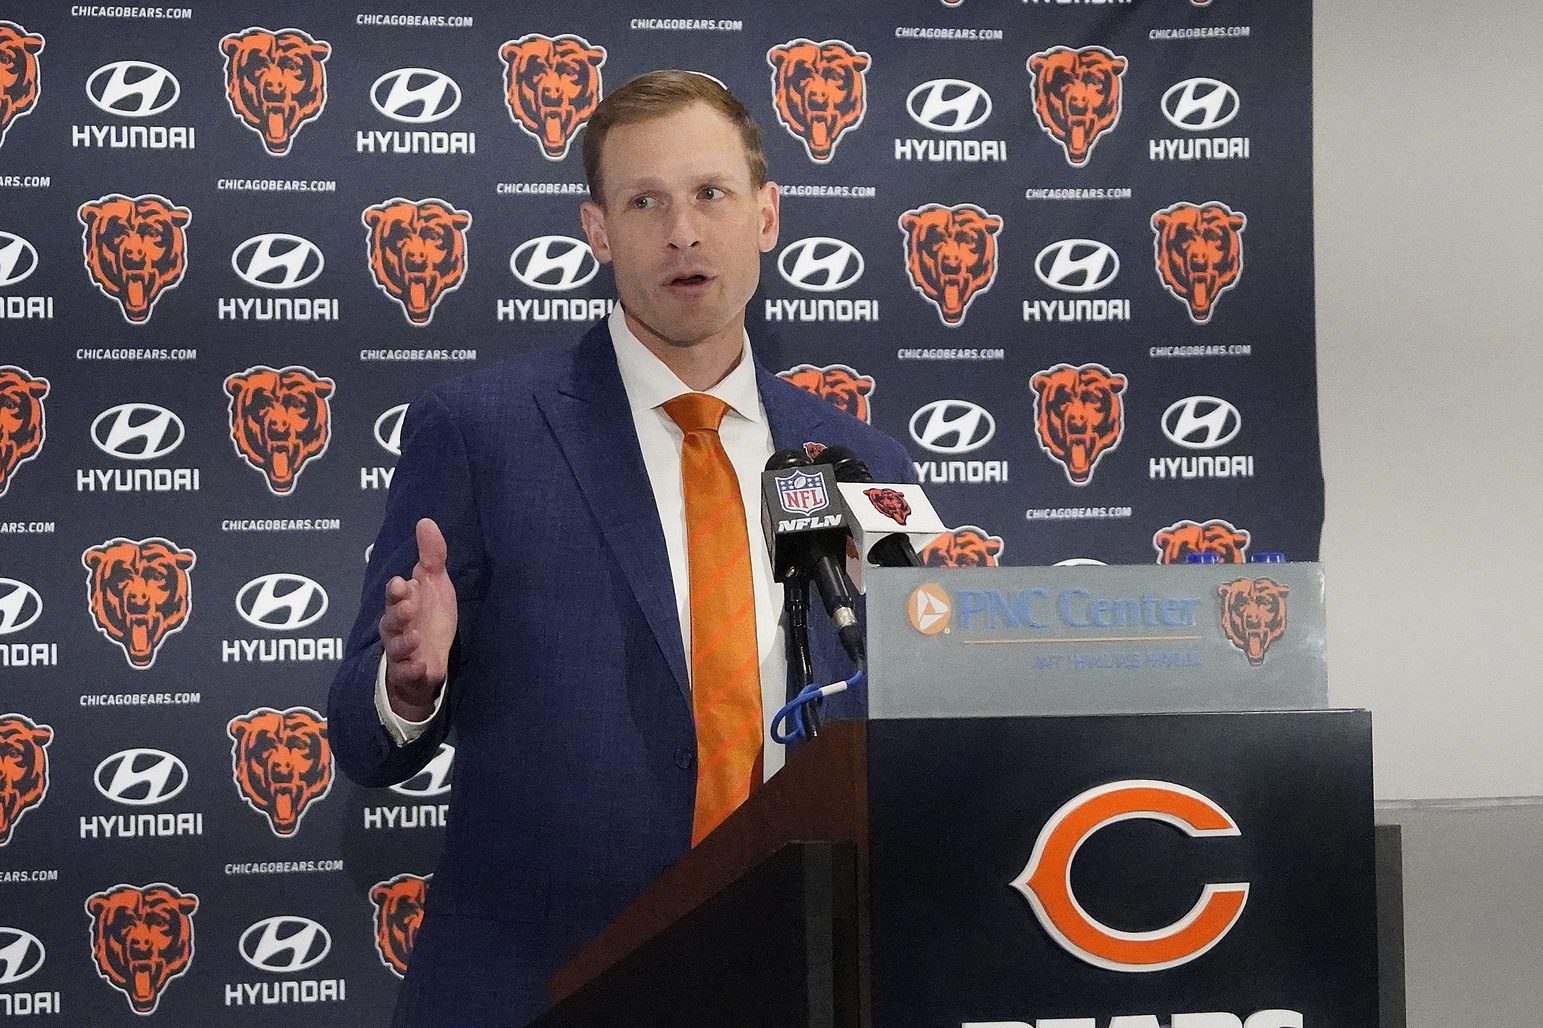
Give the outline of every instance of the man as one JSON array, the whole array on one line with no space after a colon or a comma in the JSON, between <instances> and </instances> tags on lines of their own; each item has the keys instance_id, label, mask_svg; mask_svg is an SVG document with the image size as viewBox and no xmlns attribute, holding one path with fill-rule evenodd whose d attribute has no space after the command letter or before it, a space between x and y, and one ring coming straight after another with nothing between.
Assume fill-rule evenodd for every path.
<instances>
[{"instance_id":1,"label":"man","mask_svg":"<svg viewBox=\"0 0 1543 1028\"><path fill-rule=\"evenodd\" d=\"M572 349L514 361L432 389L410 408L386 513L366 574L362 608L329 699L329 734L341 769L369 787L401 782L419 771L453 727L457 746L447 841L396 1010L398 1025L514 1025L541 1011L549 976L750 793L782 760L763 727L789 692L778 621L782 591L772 581L759 521L759 473L771 451L815 441L854 448L881 480L912 480L907 453L887 437L753 363L743 313L778 234L779 192L767 178L758 129L741 103L705 75L666 71L639 77L605 99L587 126L584 151L592 198L580 213L596 258L614 264L620 306ZM830 682L851 672L822 611L811 626L817 676ZM860 694L834 710L861 716Z\"/></svg>"}]
</instances>

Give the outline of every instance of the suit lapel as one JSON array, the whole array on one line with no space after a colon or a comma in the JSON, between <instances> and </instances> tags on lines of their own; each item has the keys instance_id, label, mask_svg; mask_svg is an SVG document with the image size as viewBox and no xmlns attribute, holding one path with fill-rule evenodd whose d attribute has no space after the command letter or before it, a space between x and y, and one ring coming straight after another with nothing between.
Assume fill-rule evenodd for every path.
<instances>
[{"instance_id":1,"label":"suit lapel","mask_svg":"<svg viewBox=\"0 0 1543 1028\"><path fill-rule=\"evenodd\" d=\"M603 321L585 336L574 352L569 370L535 396L576 478L587 503L638 602L684 697L689 701L689 683L670 567L659 517L608 330Z\"/></svg>"},{"instance_id":2,"label":"suit lapel","mask_svg":"<svg viewBox=\"0 0 1543 1028\"><path fill-rule=\"evenodd\" d=\"M794 388L757 363L756 369L757 381L776 449L802 449L805 442L820 441L821 420L807 405L788 401L800 398L786 391Z\"/></svg>"}]
</instances>

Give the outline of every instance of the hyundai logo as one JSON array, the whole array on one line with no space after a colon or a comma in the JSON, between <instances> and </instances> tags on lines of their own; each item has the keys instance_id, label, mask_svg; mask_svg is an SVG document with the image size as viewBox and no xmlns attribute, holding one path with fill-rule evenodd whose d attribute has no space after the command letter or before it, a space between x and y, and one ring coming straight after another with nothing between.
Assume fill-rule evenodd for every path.
<instances>
[{"instance_id":1,"label":"hyundai logo","mask_svg":"<svg viewBox=\"0 0 1543 1028\"><path fill-rule=\"evenodd\" d=\"M305 627L319 620L328 608L328 596L324 589L314 581L299 574L267 574L250 581L239 591L236 600L237 610L241 617L254 626L273 631L290 631Z\"/></svg>"},{"instance_id":2,"label":"hyundai logo","mask_svg":"<svg viewBox=\"0 0 1543 1028\"><path fill-rule=\"evenodd\" d=\"M326 927L308 918L282 915L267 918L251 925L239 939L239 952L252 967L275 974L297 973L308 969L323 961L330 951L331 939Z\"/></svg>"},{"instance_id":3,"label":"hyundai logo","mask_svg":"<svg viewBox=\"0 0 1543 1028\"><path fill-rule=\"evenodd\" d=\"M372 104L384 116L400 122L418 124L434 122L446 118L458 108L461 102L461 90L454 80L440 72L423 68L405 68L389 72L379 77L372 85L370 95Z\"/></svg>"},{"instance_id":4,"label":"hyundai logo","mask_svg":"<svg viewBox=\"0 0 1543 1028\"><path fill-rule=\"evenodd\" d=\"M405 796L418 797L434 797L449 792L451 788L450 772L455 753L454 748L447 744L440 744L437 753L419 773L406 781L389 787L392 791Z\"/></svg>"},{"instance_id":5,"label":"hyundai logo","mask_svg":"<svg viewBox=\"0 0 1543 1028\"><path fill-rule=\"evenodd\" d=\"M914 121L931 130L949 133L962 133L977 127L988 119L992 111L992 102L988 93L981 87L967 81L955 79L938 79L922 83L913 89L907 97L907 110Z\"/></svg>"},{"instance_id":6,"label":"hyundai logo","mask_svg":"<svg viewBox=\"0 0 1543 1028\"><path fill-rule=\"evenodd\" d=\"M17 284L28 278L38 268L39 260L37 252L30 242L23 238L10 232L0 231L0 288Z\"/></svg>"},{"instance_id":7,"label":"hyundai logo","mask_svg":"<svg viewBox=\"0 0 1543 1028\"><path fill-rule=\"evenodd\" d=\"M249 238L237 246L232 254L231 263L236 274L250 285L271 290L295 289L313 282L323 272L324 260L321 250L312 242L302 237L281 233L268 233Z\"/></svg>"},{"instance_id":8,"label":"hyundai logo","mask_svg":"<svg viewBox=\"0 0 1543 1028\"><path fill-rule=\"evenodd\" d=\"M1241 415L1233 405L1217 397L1205 396L1192 396L1173 403L1164 412L1161 423L1165 435L1177 445L1191 449L1215 449L1234 439L1241 429Z\"/></svg>"},{"instance_id":9,"label":"hyundai logo","mask_svg":"<svg viewBox=\"0 0 1543 1028\"><path fill-rule=\"evenodd\" d=\"M30 586L14 579L0 578L0 635L14 634L30 627L41 615L43 607L40 595Z\"/></svg>"},{"instance_id":10,"label":"hyundai logo","mask_svg":"<svg viewBox=\"0 0 1543 1028\"><path fill-rule=\"evenodd\" d=\"M510 270L519 281L530 288L546 291L568 291L585 285L599 273L599 263L586 243L573 237L548 235L528 240L513 251L510 260Z\"/></svg>"},{"instance_id":11,"label":"hyundai logo","mask_svg":"<svg viewBox=\"0 0 1543 1028\"><path fill-rule=\"evenodd\" d=\"M783 278L793 286L810 292L832 292L847 288L861 278L865 267L862 255L855 247L839 239L818 236L801 239L785 247L779 256L778 267Z\"/></svg>"},{"instance_id":12,"label":"hyundai logo","mask_svg":"<svg viewBox=\"0 0 1543 1028\"><path fill-rule=\"evenodd\" d=\"M99 449L116 458L139 461L156 459L170 454L180 446L185 436L183 423L175 413L157 405L141 403L124 403L104 411L95 418L91 427L91 438Z\"/></svg>"},{"instance_id":13,"label":"hyundai logo","mask_svg":"<svg viewBox=\"0 0 1543 1028\"><path fill-rule=\"evenodd\" d=\"M1035 261L1035 273L1047 286L1064 292L1079 293L1094 292L1107 286L1119 273L1120 263L1116 252L1106 244L1091 239L1068 239L1053 243L1041 250Z\"/></svg>"},{"instance_id":14,"label":"hyundai logo","mask_svg":"<svg viewBox=\"0 0 1543 1028\"><path fill-rule=\"evenodd\" d=\"M93 104L103 111L120 117L143 118L160 114L174 105L180 96L180 86L175 76L160 66L136 60L124 60L105 65L97 69L87 81L86 92Z\"/></svg>"},{"instance_id":15,"label":"hyundai logo","mask_svg":"<svg viewBox=\"0 0 1543 1028\"><path fill-rule=\"evenodd\" d=\"M1194 132L1212 131L1226 125L1236 117L1240 109L1240 97L1230 85L1215 79L1198 77L1182 81L1169 88L1162 97L1161 106L1165 117L1178 128Z\"/></svg>"},{"instance_id":16,"label":"hyundai logo","mask_svg":"<svg viewBox=\"0 0 1543 1028\"><path fill-rule=\"evenodd\" d=\"M973 451L987 444L995 434L995 422L991 414L982 407L969 401L953 399L932 401L919 409L910 418L909 429L912 439L928 450L943 454L961 454Z\"/></svg>"},{"instance_id":17,"label":"hyundai logo","mask_svg":"<svg viewBox=\"0 0 1543 1028\"><path fill-rule=\"evenodd\" d=\"M393 455L401 456L401 434L404 420L409 404L403 403L388 409L377 418L374 425L374 436L379 445Z\"/></svg>"},{"instance_id":18,"label":"hyundai logo","mask_svg":"<svg viewBox=\"0 0 1543 1028\"><path fill-rule=\"evenodd\" d=\"M161 803L178 795L187 785L189 776L185 764L174 755L157 749L135 748L119 752L103 760L96 768L94 779L96 787L103 796L117 803L133 806L147 806Z\"/></svg>"},{"instance_id":19,"label":"hyundai logo","mask_svg":"<svg viewBox=\"0 0 1543 1028\"><path fill-rule=\"evenodd\" d=\"M0 985L9 985L23 980L34 974L43 966L46 954L43 945L39 939L27 932L12 927L0 927Z\"/></svg>"}]
</instances>

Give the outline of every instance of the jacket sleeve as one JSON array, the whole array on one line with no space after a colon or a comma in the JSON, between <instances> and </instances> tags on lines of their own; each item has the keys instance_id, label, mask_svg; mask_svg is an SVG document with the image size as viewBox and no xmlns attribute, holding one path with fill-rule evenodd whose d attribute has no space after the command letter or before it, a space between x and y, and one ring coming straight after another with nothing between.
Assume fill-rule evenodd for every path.
<instances>
[{"instance_id":1,"label":"jacket sleeve","mask_svg":"<svg viewBox=\"0 0 1543 1028\"><path fill-rule=\"evenodd\" d=\"M401 783L419 772L436 753L452 722L455 708L455 683L462 665L462 631L473 622L486 586L487 566L468 448L451 409L437 391L430 391L411 405L404 421L402 449L387 497L385 517L372 548L365 573L359 612L346 646L344 659L331 684L328 702L329 739L341 770L359 784L372 787ZM383 647L378 633L386 583L396 574L408 578L417 559L415 525L423 517L433 518L447 539L447 570L456 589L459 632L450 654L447 690L439 715L424 733L407 745L398 746L382 725L373 698Z\"/></svg>"}]
</instances>

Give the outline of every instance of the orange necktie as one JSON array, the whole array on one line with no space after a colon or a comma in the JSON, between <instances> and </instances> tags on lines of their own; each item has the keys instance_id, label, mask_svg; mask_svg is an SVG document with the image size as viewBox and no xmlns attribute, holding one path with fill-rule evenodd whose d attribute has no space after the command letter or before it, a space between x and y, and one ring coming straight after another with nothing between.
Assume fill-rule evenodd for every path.
<instances>
[{"instance_id":1,"label":"orange necktie","mask_svg":"<svg viewBox=\"0 0 1543 1028\"><path fill-rule=\"evenodd\" d=\"M693 845L697 844L749 796L761 779L762 719L755 602L745 510L737 477L717 431L729 405L705 393L687 393L666 402L662 408L684 432L681 463L684 491L690 599L692 700L698 746L698 771L693 823Z\"/></svg>"}]
</instances>

